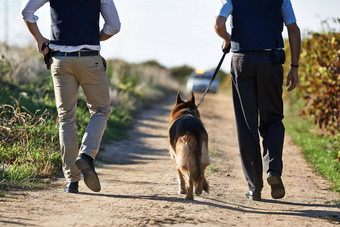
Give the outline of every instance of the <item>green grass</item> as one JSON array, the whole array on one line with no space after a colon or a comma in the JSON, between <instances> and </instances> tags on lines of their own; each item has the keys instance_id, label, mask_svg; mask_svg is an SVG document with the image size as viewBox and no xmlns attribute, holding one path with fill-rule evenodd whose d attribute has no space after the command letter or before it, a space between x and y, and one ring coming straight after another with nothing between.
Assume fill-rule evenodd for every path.
<instances>
[{"instance_id":1,"label":"green grass","mask_svg":"<svg viewBox=\"0 0 340 227\"><path fill-rule=\"evenodd\" d=\"M216 165L214 164L210 164L205 170L205 172L208 176L213 173L218 172L218 169Z\"/></svg>"},{"instance_id":2,"label":"green grass","mask_svg":"<svg viewBox=\"0 0 340 227\"><path fill-rule=\"evenodd\" d=\"M213 146L214 147L210 147L209 151L210 153L210 157L214 159L214 158L218 158L221 157L222 154L218 151L217 147Z\"/></svg>"},{"instance_id":3,"label":"green grass","mask_svg":"<svg viewBox=\"0 0 340 227\"><path fill-rule=\"evenodd\" d=\"M205 169L205 173L208 175L210 175L210 174L218 172L219 170L215 164L214 163L214 159L216 159L220 158L222 154L220 152L216 146L211 146L213 147L210 147L209 151L209 155L212 160L211 161L212 163Z\"/></svg>"},{"instance_id":4,"label":"green grass","mask_svg":"<svg viewBox=\"0 0 340 227\"><path fill-rule=\"evenodd\" d=\"M21 107L17 101L14 106L10 105L0 105L0 188L7 187L20 184L28 186L33 185L37 176L44 177L54 175L59 173L61 168L61 161L58 143L58 133L55 119L46 112L37 111L34 113L29 112L26 108Z\"/></svg>"},{"instance_id":5,"label":"green grass","mask_svg":"<svg viewBox=\"0 0 340 227\"><path fill-rule=\"evenodd\" d=\"M301 147L303 149L305 157L308 162L312 164L313 170L322 176L328 179L332 184L332 190L340 193L340 162L337 160L340 149L340 135L322 135L322 133L316 133L318 130L313 123L311 119L305 117L303 118L299 116L297 111L298 107L294 107L288 108L288 112L285 117L284 122L286 129L287 133L292 136L294 143Z\"/></svg>"},{"instance_id":6,"label":"green grass","mask_svg":"<svg viewBox=\"0 0 340 227\"><path fill-rule=\"evenodd\" d=\"M27 179L17 180L8 180L4 179L0 181L0 201L1 203L1 198L6 199L8 198L15 199L17 195L16 191L17 192L19 192L23 190L39 190L46 189L50 186L49 181L50 183L50 179L46 178L25 178Z\"/></svg>"}]
</instances>

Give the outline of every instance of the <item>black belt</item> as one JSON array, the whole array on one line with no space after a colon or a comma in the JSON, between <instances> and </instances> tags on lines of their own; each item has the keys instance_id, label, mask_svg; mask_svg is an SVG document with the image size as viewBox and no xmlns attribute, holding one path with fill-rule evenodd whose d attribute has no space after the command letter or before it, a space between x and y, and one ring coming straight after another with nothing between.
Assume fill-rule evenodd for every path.
<instances>
[{"instance_id":1,"label":"black belt","mask_svg":"<svg viewBox=\"0 0 340 227\"><path fill-rule=\"evenodd\" d=\"M280 48L276 48L278 49L271 49L255 50L251 50L237 51L233 53L269 53L273 51L274 50L284 50Z\"/></svg>"},{"instance_id":2,"label":"black belt","mask_svg":"<svg viewBox=\"0 0 340 227\"><path fill-rule=\"evenodd\" d=\"M93 56L97 56L99 55L99 51L84 51L68 52L52 51L52 57L56 56L59 57L76 57Z\"/></svg>"}]
</instances>

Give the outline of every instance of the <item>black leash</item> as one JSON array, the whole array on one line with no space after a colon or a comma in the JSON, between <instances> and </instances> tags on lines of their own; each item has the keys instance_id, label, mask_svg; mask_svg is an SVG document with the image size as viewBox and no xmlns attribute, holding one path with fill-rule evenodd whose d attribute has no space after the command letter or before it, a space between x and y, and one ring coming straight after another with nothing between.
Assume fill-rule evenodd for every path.
<instances>
[{"instance_id":1,"label":"black leash","mask_svg":"<svg viewBox=\"0 0 340 227\"><path fill-rule=\"evenodd\" d=\"M229 53L231 46L229 45L228 47L223 49L223 53L222 57L219 62L211 79L205 91L202 96L202 97L197 105L197 109L200 105L204 100L205 95L207 94L213 81L215 78L222 64L227 53Z\"/></svg>"}]
</instances>

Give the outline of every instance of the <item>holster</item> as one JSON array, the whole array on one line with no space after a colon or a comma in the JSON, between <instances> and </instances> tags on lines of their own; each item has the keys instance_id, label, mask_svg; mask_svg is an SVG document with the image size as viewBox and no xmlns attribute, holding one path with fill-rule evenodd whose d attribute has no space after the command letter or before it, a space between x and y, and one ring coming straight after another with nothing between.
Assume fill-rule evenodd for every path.
<instances>
[{"instance_id":1,"label":"holster","mask_svg":"<svg viewBox=\"0 0 340 227\"><path fill-rule=\"evenodd\" d=\"M105 58L101 56L102 61L104 66L105 72L107 68L107 64Z\"/></svg>"},{"instance_id":2,"label":"holster","mask_svg":"<svg viewBox=\"0 0 340 227\"><path fill-rule=\"evenodd\" d=\"M285 53L283 49L272 49L270 55L271 53L271 59L274 64L284 64L285 60Z\"/></svg>"},{"instance_id":3,"label":"holster","mask_svg":"<svg viewBox=\"0 0 340 227\"><path fill-rule=\"evenodd\" d=\"M45 55L44 56L44 61L48 70L50 70L51 66L51 51L49 48L49 52ZM48 43L43 43L41 49L41 51L44 51L46 47L50 46L49 45Z\"/></svg>"},{"instance_id":4,"label":"holster","mask_svg":"<svg viewBox=\"0 0 340 227\"><path fill-rule=\"evenodd\" d=\"M44 61L48 70L50 70L51 66L52 59L51 58L51 51L49 51L44 57Z\"/></svg>"}]
</instances>

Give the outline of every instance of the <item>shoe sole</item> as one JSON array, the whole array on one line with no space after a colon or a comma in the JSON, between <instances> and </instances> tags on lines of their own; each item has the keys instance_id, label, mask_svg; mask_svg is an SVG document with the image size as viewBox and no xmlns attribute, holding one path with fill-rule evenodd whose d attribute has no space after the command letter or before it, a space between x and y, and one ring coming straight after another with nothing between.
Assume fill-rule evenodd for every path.
<instances>
[{"instance_id":1,"label":"shoe sole","mask_svg":"<svg viewBox=\"0 0 340 227\"><path fill-rule=\"evenodd\" d=\"M95 172L86 161L81 159L77 159L76 162L77 167L82 171L84 177L84 181L87 187L90 189L95 192L99 192L101 189L99 178Z\"/></svg>"},{"instance_id":2,"label":"shoe sole","mask_svg":"<svg viewBox=\"0 0 340 227\"><path fill-rule=\"evenodd\" d=\"M285 189L281 179L277 176L269 176L267 179L268 184L271 186L271 194L272 198L276 199L280 199L284 197L285 195Z\"/></svg>"}]
</instances>

